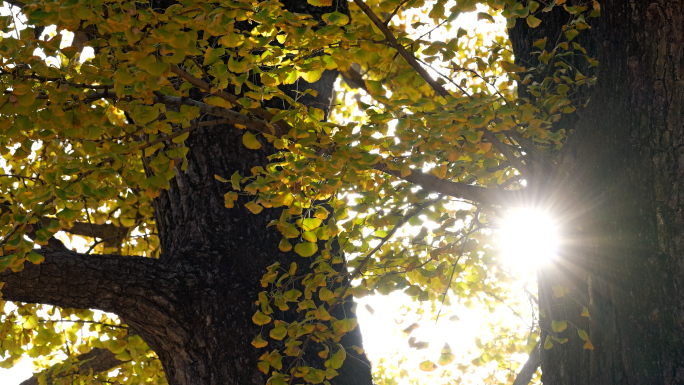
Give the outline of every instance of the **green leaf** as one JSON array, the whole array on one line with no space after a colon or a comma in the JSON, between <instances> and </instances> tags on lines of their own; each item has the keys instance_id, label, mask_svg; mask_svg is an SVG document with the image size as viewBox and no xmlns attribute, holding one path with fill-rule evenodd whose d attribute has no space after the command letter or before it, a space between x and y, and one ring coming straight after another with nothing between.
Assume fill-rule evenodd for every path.
<instances>
[{"instance_id":1,"label":"green leaf","mask_svg":"<svg viewBox=\"0 0 684 385\"><path fill-rule=\"evenodd\" d=\"M263 325L267 324L271 321L271 317L265 314L258 310L252 318L253 323L257 325Z\"/></svg>"},{"instance_id":2,"label":"green leaf","mask_svg":"<svg viewBox=\"0 0 684 385\"><path fill-rule=\"evenodd\" d=\"M283 252L287 252L291 250L292 248L292 246L290 242L285 238L282 238L279 244L279 249Z\"/></svg>"},{"instance_id":3,"label":"green leaf","mask_svg":"<svg viewBox=\"0 0 684 385\"><path fill-rule=\"evenodd\" d=\"M331 357L327 362L331 368L335 369L339 369L343 364L346 358L346 350L340 345L338 345L338 351L334 353Z\"/></svg>"},{"instance_id":4,"label":"green leaf","mask_svg":"<svg viewBox=\"0 0 684 385\"><path fill-rule=\"evenodd\" d=\"M578 335L582 340L586 341L590 340L589 339L588 335L585 330L579 329L577 329Z\"/></svg>"},{"instance_id":5,"label":"green leaf","mask_svg":"<svg viewBox=\"0 0 684 385\"><path fill-rule=\"evenodd\" d=\"M566 288L562 286L560 286L556 285L558 286L553 286L552 289L555 296L555 297L559 298L564 297L564 296L566 293Z\"/></svg>"},{"instance_id":6,"label":"green leaf","mask_svg":"<svg viewBox=\"0 0 684 385\"><path fill-rule=\"evenodd\" d=\"M307 3L314 6L322 6L320 7L327 6L331 6L333 0L307 0Z\"/></svg>"},{"instance_id":7,"label":"green leaf","mask_svg":"<svg viewBox=\"0 0 684 385\"><path fill-rule=\"evenodd\" d=\"M44 261L45 258L41 255L35 252L36 251L32 251L26 256L27 260L28 260L34 264L39 264Z\"/></svg>"},{"instance_id":8,"label":"green leaf","mask_svg":"<svg viewBox=\"0 0 684 385\"><path fill-rule=\"evenodd\" d=\"M296 245L295 244L294 250L296 253L303 257L309 257L315 254L318 249L318 247L316 243L307 242L303 242Z\"/></svg>"},{"instance_id":9,"label":"green leaf","mask_svg":"<svg viewBox=\"0 0 684 385\"><path fill-rule=\"evenodd\" d=\"M271 330L269 334L270 337L276 340L282 340L287 334L287 328L283 325L279 325Z\"/></svg>"},{"instance_id":10,"label":"green leaf","mask_svg":"<svg viewBox=\"0 0 684 385\"><path fill-rule=\"evenodd\" d=\"M263 209L263 207L255 202L256 201L251 201L244 205L244 206L254 214L256 214L260 213Z\"/></svg>"},{"instance_id":11,"label":"green leaf","mask_svg":"<svg viewBox=\"0 0 684 385\"><path fill-rule=\"evenodd\" d=\"M338 11L333 12L325 14L322 15L323 22L324 21L328 24L330 24L340 26L346 25L349 21L349 17L346 15Z\"/></svg>"},{"instance_id":12,"label":"green leaf","mask_svg":"<svg viewBox=\"0 0 684 385\"><path fill-rule=\"evenodd\" d=\"M583 307L581 315L583 317L590 317L589 311L587 307Z\"/></svg>"},{"instance_id":13,"label":"green leaf","mask_svg":"<svg viewBox=\"0 0 684 385\"><path fill-rule=\"evenodd\" d=\"M419 364L419 369L422 371L430 372L434 371L439 368L438 367L435 363L429 360L425 360Z\"/></svg>"},{"instance_id":14,"label":"green leaf","mask_svg":"<svg viewBox=\"0 0 684 385\"><path fill-rule=\"evenodd\" d=\"M261 334L258 334L256 338L253 340L251 344L256 348L262 348L266 346L267 346L268 342L262 339Z\"/></svg>"},{"instance_id":15,"label":"green leaf","mask_svg":"<svg viewBox=\"0 0 684 385\"><path fill-rule=\"evenodd\" d=\"M255 150L261 148L261 144L257 139L255 135L250 132L246 132L243 136L242 139L243 143L247 148Z\"/></svg>"},{"instance_id":16,"label":"green leaf","mask_svg":"<svg viewBox=\"0 0 684 385\"><path fill-rule=\"evenodd\" d=\"M551 349L553 346L553 344L550 336L547 336L544 343L544 349L547 350Z\"/></svg>"},{"instance_id":17,"label":"green leaf","mask_svg":"<svg viewBox=\"0 0 684 385\"><path fill-rule=\"evenodd\" d=\"M319 291L319 297L321 301L328 301L335 298L335 296L333 292L325 287L322 287Z\"/></svg>"},{"instance_id":18,"label":"green leaf","mask_svg":"<svg viewBox=\"0 0 684 385\"><path fill-rule=\"evenodd\" d=\"M526 19L527 23L531 28L535 28L539 26L541 24L541 20L537 18L533 15L529 15Z\"/></svg>"},{"instance_id":19,"label":"green leaf","mask_svg":"<svg viewBox=\"0 0 684 385\"><path fill-rule=\"evenodd\" d=\"M567 328L567 324L566 321L557 321L553 320L552 323L552 327L553 331L557 332L561 332L565 330Z\"/></svg>"},{"instance_id":20,"label":"green leaf","mask_svg":"<svg viewBox=\"0 0 684 385\"><path fill-rule=\"evenodd\" d=\"M56 215L59 219L62 219L68 221L72 221L76 219L80 214L80 211L73 210L66 208L62 210Z\"/></svg>"},{"instance_id":21,"label":"green leaf","mask_svg":"<svg viewBox=\"0 0 684 385\"><path fill-rule=\"evenodd\" d=\"M21 326L25 329L35 329L38 325L38 316L34 314L32 314L27 317L26 321Z\"/></svg>"},{"instance_id":22,"label":"green leaf","mask_svg":"<svg viewBox=\"0 0 684 385\"><path fill-rule=\"evenodd\" d=\"M307 219L303 219L301 225L302 229L306 231L310 231L314 230L320 226L322 222L322 220L318 218L305 218Z\"/></svg>"}]
</instances>

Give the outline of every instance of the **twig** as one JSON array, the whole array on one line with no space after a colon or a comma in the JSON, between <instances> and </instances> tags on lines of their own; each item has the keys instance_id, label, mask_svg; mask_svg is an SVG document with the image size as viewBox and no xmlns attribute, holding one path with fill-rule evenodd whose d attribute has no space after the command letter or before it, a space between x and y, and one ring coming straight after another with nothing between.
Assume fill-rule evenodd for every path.
<instances>
[{"instance_id":1,"label":"twig","mask_svg":"<svg viewBox=\"0 0 684 385\"><path fill-rule=\"evenodd\" d=\"M432 88L436 93L443 97L450 95L450 93L431 77L423 67L418 62L414 55L406 50L397 40L394 35L389 29L362 0L354 0L354 2L371 20L375 25L385 36L388 42L408 63Z\"/></svg>"}]
</instances>

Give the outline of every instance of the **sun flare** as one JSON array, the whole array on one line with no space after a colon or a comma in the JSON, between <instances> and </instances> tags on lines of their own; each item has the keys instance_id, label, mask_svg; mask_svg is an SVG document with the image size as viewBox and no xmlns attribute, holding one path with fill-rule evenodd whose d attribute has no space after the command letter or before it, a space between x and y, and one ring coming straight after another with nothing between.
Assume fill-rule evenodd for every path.
<instances>
[{"instance_id":1,"label":"sun flare","mask_svg":"<svg viewBox=\"0 0 684 385\"><path fill-rule=\"evenodd\" d=\"M539 210L526 208L513 211L506 217L500 229L499 242L504 258L510 262L521 267L534 269L542 263L555 255L558 242L557 226L554 220L544 212Z\"/></svg>"}]
</instances>

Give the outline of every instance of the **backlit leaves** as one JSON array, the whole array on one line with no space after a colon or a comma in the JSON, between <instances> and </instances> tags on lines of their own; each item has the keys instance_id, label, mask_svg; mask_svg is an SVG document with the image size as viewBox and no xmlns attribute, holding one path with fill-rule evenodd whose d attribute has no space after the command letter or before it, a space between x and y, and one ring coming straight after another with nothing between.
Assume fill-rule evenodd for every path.
<instances>
[{"instance_id":1,"label":"backlit leaves","mask_svg":"<svg viewBox=\"0 0 684 385\"><path fill-rule=\"evenodd\" d=\"M505 17L510 27L520 17L534 29L554 4L512 0L433 2L393 0L367 3L384 20L394 37L414 55L420 65L431 65L449 95L439 96L356 5L349 16L339 11L323 13L321 20L284 10L277 2L199 0L161 10L130 2L36 1L22 10L30 27L18 32L9 16L0 18L4 38L0 44L0 149L6 174L0 178L2 252L0 268L21 269L25 260L39 264L43 258L32 249L75 223L110 224L127 229L120 245L93 238L93 251L158 257L159 249L151 203L187 167L185 140L208 119L239 115L242 120L227 129L243 129L241 141L249 149L276 148L268 163L230 176L219 175L226 210L242 205L257 216L267 209L279 210L271 225L282 237L278 252L305 257L310 274L273 264L260 280L263 287L252 322L264 328L252 343L260 349L277 339L279 348L263 353L259 367L275 385L288 383L287 375L316 384L333 378L347 356L338 341L358 324L353 314L337 315L352 296L401 291L421 306L435 306L443 300L495 307L488 295L505 296L509 280L491 249L487 232L496 221L496 210L459 203L402 179L426 175L445 181L493 189L522 187L517 168L497 146L504 146L515 154L529 153L520 143L531 143L538 152L551 156L560 149L566 132L549 128L564 115L576 109L575 93L594 82L591 74L578 72L566 59L577 56L597 65L577 42L589 19L601 12L598 3L564 7L571 19L557 47L543 39L534 43L533 57L540 65L515 65L510 44L502 35L486 39L456 22L462 12L480 12L477 17L488 24ZM25 342L32 340L34 356L52 357L63 343L83 349L102 347L139 361L119 373L120 379L136 370L156 379L162 371L149 349L114 327L94 326L113 342L92 340L81 343L74 337L84 324L76 324L63 333L37 317L38 307L23 306L3 323L6 337L2 345L8 367L24 352ZM317 93L297 80L317 81L326 70L355 71L368 96L350 97L355 91L345 85L327 123L321 106L305 106L300 102ZM60 31L87 30L94 56L80 63L75 47L60 47L60 34L36 40L32 27L53 25ZM306 367L300 357L306 340L308 349L327 350L324 367ZM453 367L454 356L447 344L435 360L440 365ZM450 32L438 38L418 30L441 23ZM511 354L517 349L512 341L486 348ZM31 241L23 235L45 218L48 222ZM292 310L300 317L287 325L276 312ZM516 82L526 86L531 97L520 98L515 91ZM203 98L190 104L191 90L202 89ZM479 364L501 359L494 354L477 358ZM330 0L308 0L315 7L333 5ZM436 371L438 366L428 359L419 368ZM281 86L297 87L296 97L284 93ZM565 297L568 289L553 287L556 298ZM271 100L284 108L265 109L264 102ZM491 132L500 143L486 139L484 132ZM566 327L556 323L552 330L562 332ZM35 51L53 58L44 61Z\"/></svg>"}]
</instances>

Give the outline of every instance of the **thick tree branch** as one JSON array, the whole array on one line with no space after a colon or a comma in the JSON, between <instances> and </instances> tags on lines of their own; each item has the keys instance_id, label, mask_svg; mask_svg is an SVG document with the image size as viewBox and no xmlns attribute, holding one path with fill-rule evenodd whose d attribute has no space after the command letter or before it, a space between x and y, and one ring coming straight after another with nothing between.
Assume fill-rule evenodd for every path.
<instances>
[{"instance_id":1,"label":"thick tree branch","mask_svg":"<svg viewBox=\"0 0 684 385\"><path fill-rule=\"evenodd\" d=\"M171 71L175 74L197 87L211 94L219 97L229 102L234 105L239 105L238 97L221 90L212 90L212 85L192 76L175 65L171 65ZM287 134L290 130L291 127L284 121L281 120L274 123L273 129L269 134L276 136L281 136ZM273 119L274 115L261 107L246 109L255 115L269 122Z\"/></svg>"},{"instance_id":2,"label":"thick tree branch","mask_svg":"<svg viewBox=\"0 0 684 385\"><path fill-rule=\"evenodd\" d=\"M4 282L2 294L5 300L48 304L62 307L83 308L93 308L116 313L120 315L136 311L141 303L147 301L152 278L156 276L158 261L148 258L113 255L86 255L64 250L57 250L35 249L46 259L39 265L26 263L23 270L15 273L8 269L0 273L0 281Z\"/></svg>"},{"instance_id":3,"label":"thick tree branch","mask_svg":"<svg viewBox=\"0 0 684 385\"><path fill-rule=\"evenodd\" d=\"M115 247L119 245L126 236L130 229L126 227L119 227L112 224L93 224L78 222L74 222L73 227L61 229L64 231L76 235L103 239L105 247ZM44 226L48 226L53 219L54 218L42 217L40 223Z\"/></svg>"},{"instance_id":4,"label":"thick tree branch","mask_svg":"<svg viewBox=\"0 0 684 385\"><path fill-rule=\"evenodd\" d=\"M76 359L78 363L79 373L88 373L92 370L93 373L98 373L110 370L126 362L116 358L114 353L106 349L93 348L90 352L77 356ZM38 377L34 376L20 383L19 385L39 385ZM51 371L46 372L47 378L47 384L49 385L53 383L53 379Z\"/></svg>"},{"instance_id":5,"label":"thick tree branch","mask_svg":"<svg viewBox=\"0 0 684 385\"><path fill-rule=\"evenodd\" d=\"M379 165L375 168L383 172L409 182L416 184L429 191L442 194L459 199L486 204L501 206L510 206L517 205L524 202L526 194L524 190L505 190L493 189L445 180L432 175L426 174L419 171L415 171L408 175L402 177L400 171L387 169L385 165Z\"/></svg>"},{"instance_id":6,"label":"thick tree branch","mask_svg":"<svg viewBox=\"0 0 684 385\"><path fill-rule=\"evenodd\" d=\"M347 71L341 72L342 78L348 86L352 88L361 89L369 93L364 80L360 72L352 66Z\"/></svg>"},{"instance_id":7,"label":"thick tree branch","mask_svg":"<svg viewBox=\"0 0 684 385\"><path fill-rule=\"evenodd\" d=\"M185 105L198 107L201 113L223 118L226 120L226 123L234 125L238 124L269 135L274 135L274 131L279 137L288 132L281 132L277 130L269 123L222 107L214 106L187 98L176 97L165 95L156 91L154 101L172 106L180 106Z\"/></svg>"},{"instance_id":8,"label":"thick tree branch","mask_svg":"<svg viewBox=\"0 0 684 385\"><path fill-rule=\"evenodd\" d=\"M14 6L21 7L23 8L25 5L24 3L16 0L4 0L4 2Z\"/></svg>"},{"instance_id":9,"label":"thick tree branch","mask_svg":"<svg viewBox=\"0 0 684 385\"><path fill-rule=\"evenodd\" d=\"M540 365L540 352L539 350L540 344L537 344L531 352L530 352L528 360L523 366L515 380L513 385L527 385L531 381L533 376L536 372Z\"/></svg>"}]
</instances>

